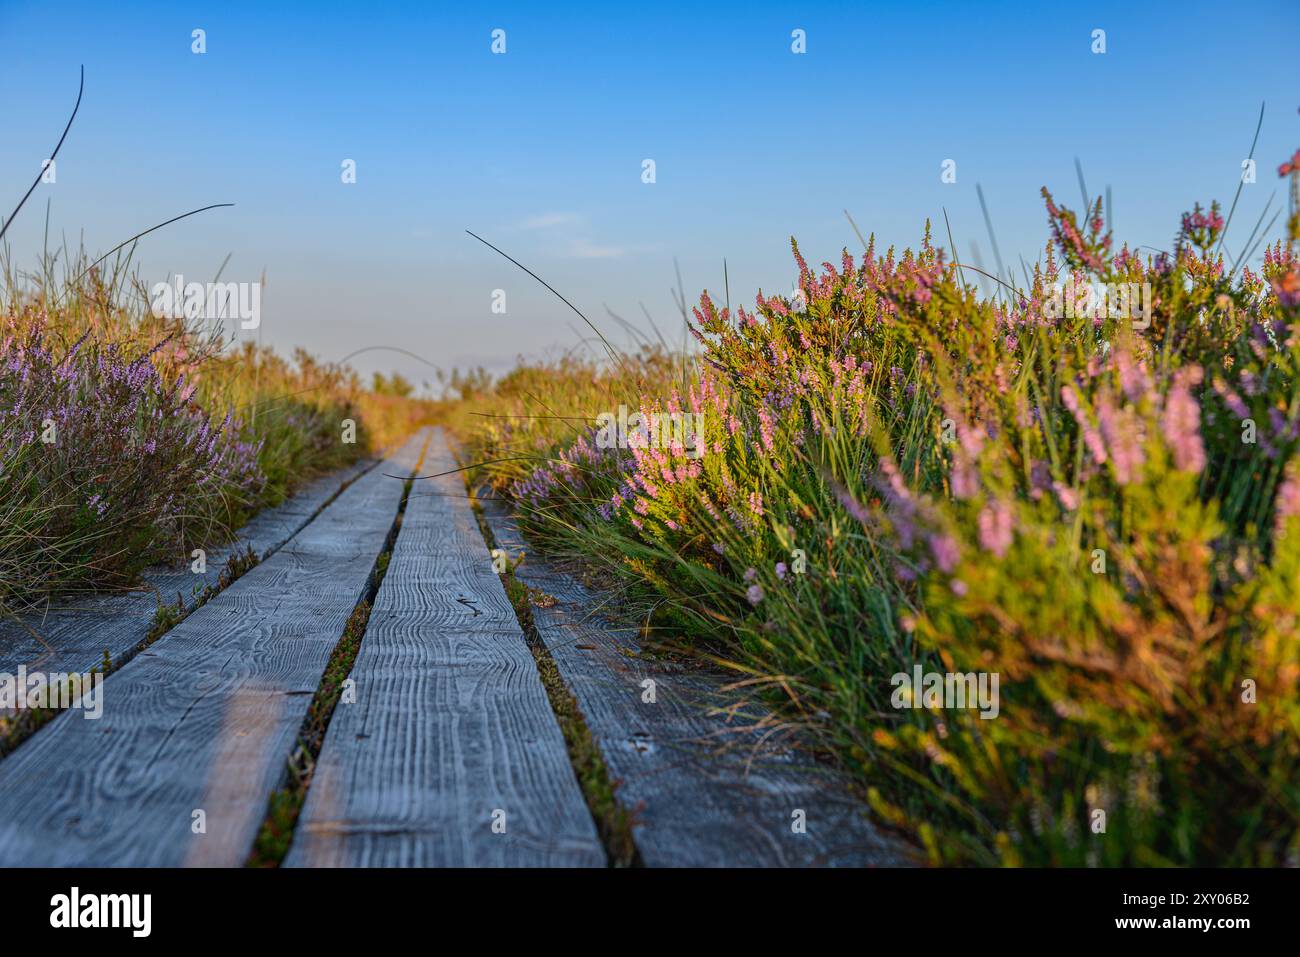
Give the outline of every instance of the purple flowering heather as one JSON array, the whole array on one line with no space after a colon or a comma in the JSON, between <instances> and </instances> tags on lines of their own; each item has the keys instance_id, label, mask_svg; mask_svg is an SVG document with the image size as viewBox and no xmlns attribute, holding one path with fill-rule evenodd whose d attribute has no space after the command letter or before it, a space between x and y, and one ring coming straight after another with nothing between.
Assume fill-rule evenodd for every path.
<instances>
[{"instance_id":1,"label":"purple flowering heather","mask_svg":"<svg viewBox=\"0 0 1300 957\"><path fill-rule=\"evenodd\" d=\"M159 348L132 358L117 344L100 342L87 335L61 354L47 341L45 317L38 314L30 330L0 342L0 450L6 478L0 486L0 514L9 534L0 559L0 596L21 600L61 589L124 586L146 564L187 554L192 544L210 544L223 536L220 529L240 503L251 503L265 481L258 464L259 447L239 441L240 424L228 416L218 427L186 400L193 386L165 382L150 358Z\"/></svg>"},{"instance_id":2,"label":"purple flowering heather","mask_svg":"<svg viewBox=\"0 0 1300 957\"><path fill-rule=\"evenodd\" d=\"M1098 412L1101 434L1107 447L1117 483L1121 485L1126 485L1138 479L1145 461L1142 445L1141 425L1131 408L1118 409L1109 395L1103 395L1099 401Z\"/></svg>"},{"instance_id":3,"label":"purple flowering heather","mask_svg":"<svg viewBox=\"0 0 1300 957\"><path fill-rule=\"evenodd\" d=\"M1012 509L1005 502L995 502L983 508L978 517L978 529L981 548L999 558L1004 558L1012 543L1014 528L1014 519Z\"/></svg>"},{"instance_id":4,"label":"purple flowering heather","mask_svg":"<svg viewBox=\"0 0 1300 957\"><path fill-rule=\"evenodd\" d=\"M1177 470L1199 473L1205 466L1206 456L1200 433L1200 408L1190 388L1201 381L1200 367L1190 366L1176 371L1166 399L1162 417L1162 427Z\"/></svg>"},{"instance_id":5,"label":"purple flowering heather","mask_svg":"<svg viewBox=\"0 0 1300 957\"><path fill-rule=\"evenodd\" d=\"M937 568L945 574L950 574L956 567L960 558L960 551L956 540L946 533L929 536L928 543Z\"/></svg>"},{"instance_id":6,"label":"purple flowering heather","mask_svg":"<svg viewBox=\"0 0 1300 957\"><path fill-rule=\"evenodd\" d=\"M1239 419L1243 420L1251 416L1250 410L1240 396L1220 378L1216 376L1212 383L1214 390L1220 397L1231 412Z\"/></svg>"},{"instance_id":7,"label":"purple flowering heather","mask_svg":"<svg viewBox=\"0 0 1300 957\"><path fill-rule=\"evenodd\" d=\"M831 483L836 498L848 514L864 526L870 526L871 522L870 514L867 510L848 490L836 483Z\"/></svg>"},{"instance_id":8,"label":"purple flowering heather","mask_svg":"<svg viewBox=\"0 0 1300 957\"><path fill-rule=\"evenodd\" d=\"M1290 460L1284 473L1285 478L1278 491L1275 503L1274 524L1275 534L1279 536L1283 533L1285 525L1290 518L1300 515L1300 455Z\"/></svg>"},{"instance_id":9,"label":"purple flowering heather","mask_svg":"<svg viewBox=\"0 0 1300 957\"><path fill-rule=\"evenodd\" d=\"M1076 420L1085 443L1095 462L1103 465L1108 459L1105 443L1101 435L1089 420L1085 410L1083 409L1077 392L1072 385L1063 385L1061 391L1063 404Z\"/></svg>"}]
</instances>

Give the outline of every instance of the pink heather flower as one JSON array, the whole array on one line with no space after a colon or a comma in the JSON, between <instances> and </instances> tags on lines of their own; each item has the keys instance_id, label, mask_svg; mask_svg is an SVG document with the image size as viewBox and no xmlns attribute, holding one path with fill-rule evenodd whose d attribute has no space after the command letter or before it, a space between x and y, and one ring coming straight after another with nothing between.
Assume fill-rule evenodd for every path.
<instances>
[{"instance_id":1,"label":"pink heather flower","mask_svg":"<svg viewBox=\"0 0 1300 957\"><path fill-rule=\"evenodd\" d=\"M1217 377L1213 381L1213 387L1215 391L1223 400L1231 412L1239 419L1245 419L1250 417L1250 411L1238 394L1221 379Z\"/></svg>"},{"instance_id":2,"label":"pink heather flower","mask_svg":"<svg viewBox=\"0 0 1300 957\"><path fill-rule=\"evenodd\" d=\"M1200 212L1198 207L1194 213L1184 213L1182 217L1182 227L1185 233L1194 230L1210 229L1217 230L1223 227L1223 219L1217 213L1211 212L1207 214Z\"/></svg>"},{"instance_id":3,"label":"pink heather flower","mask_svg":"<svg viewBox=\"0 0 1300 957\"><path fill-rule=\"evenodd\" d=\"M1276 536L1281 534L1289 518L1300 515L1300 455L1291 459L1286 468L1284 481L1278 491L1275 503L1275 513L1274 526Z\"/></svg>"},{"instance_id":4,"label":"pink heather flower","mask_svg":"<svg viewBox=\"0 0 1300 957\"><path fill-rule=\"evenodd\" d=\"M1152 386L1151 380L1142 364L1134 361L1129 351L1119 351L1115 359L1119 374L1121 386L1126 396L1132 404L1139 404L1143 398L1151 394Z\"/></svg>"},{"instance_id":5,"label":"pink heather flower","mask_svg":"<svg viewBox=\"0 0 1300 957\"><path fill-rule=\"evenodd\" d=\"M959 429L959 440L963 450L972 458L977 457L982 449L985 441L985 435L982 430L972 427L963 424Z\"/></svg>"},{"instance_id":6,"label":"pink heather flower","mask_svg":"<svg viewBox=\"0 0 1300 957\"><path fill-rule=\"evenodd\" d=\"M713 543L712 548L718 555L723 555L725 552L725 546L721 543Z\"/></svg>"},{"instance_id":7,"label":"pink heather flower","mask_svg":"<svg viewBox=\"0 0 1300 957\"><path fill-rule=\"evenodd\" d=\"M959 597L963 597L968 593L968 588L965 582L959 579L953 579L950 584L950 587L953 593Z\"/></svg>"},{"instance_id":8,"label":"pink heather flower","mask_svg":"<svg viewBox=\"0 0 1300 957\"><path fill-rule=\"evenodd\" d=\"M974 497L978 491L978 475L970 462L963 453L959 453L955 458L950 478L953 495L959 499L966 500Z\"/></svg>"},{"instance_id":9,"label":"pink heather flower","mask_svg":"<svg viewBox=\"0 0 1300 957\"><path fill-rule=\"evenodd\" d=\"M742 576L746 582L754 582L757 576L757 569L753 567L748 567Z\"/></svg>"},{"instance_id":10,"label":"pink heather flower","mask_svg":"<svg viewBox=\"0 0 1300 957\"><path fill-rule=\"evenodd\" d=\"M1280 165L1278 169L1278 173L1279 177L1284 177L1290 174L1300 172L1300 149L1298 149L1289 160Z\"/></svg>"},{"instance_id":11,"label":"pink heather flower","mask_svg":"<svg viewBox=\"0 0 1300 957\"><path fill-rule=\"evenodd\" d=\"M784 579L788 571L788 566L783 562L778 562L775 567L775 572L778 578L782 580Z\"/></svg>"},{"instance_id":12,"label":"pink heather flower","mask_svg":"<svg viewBox=\"0 0 1300 957\"><path fill-rule=\"evenodd\" d=\"M881 482L878 477L877 484L889 504L889 516L900 545L905 549L911 548L916 534L915 519L917 507L894 461L889 456L880 460L880 471L886 481Z\"/></svg>"},{"instance_id":13,"label":"pink heather flower","mask_svg":"<svg viewBox=\"0 0 1300 957\"><path fill-rule=\"evenodd\" d=\"M1003 558L1011 545L1013 537L1013 512L1006 503L996 502L985 507L978 516L979 541L982 548L999 558Z\"/></svg>"},{"instance_id":14,"label":"pink heather flower","mask_svg":"<svg viewBox=\"0 0 1300 957\"><path fill-rule=\"evenodd\" d=\"M762 517L764 514L763 499L761 493L754 491L749 495L749 505L750 509L756 517Z\"/></svg>"},{"instance_id":15,"label":"pink heather flower","mask_svg":"<svg viewBox=\"0 0 1300 957\"><path fill-rule=\"evenodd\" d=\"M764 450L768 452L772 452L774 447L774 432L772 419L765 408L761 408L757 411L760 422L760 428L761 438Z\"/></svg>"},{"instance_id":16,"label":"pink heather flower","mask_svg":"<svg viewBox=\"0 0 1300 957\"><path fill-rule=\"evenodd\" d=\"M866 508L846 489L836 483L832 482L832 489L838 501L849 515L865 526L870 525L870 516Z\"/></svg>"},{"instance_id":17,"label":"pink heather flower","mask_svg":"<svg viewBox=\"0 0 1300 957\"><path fill-rule=\"evenodd\" d=\"M951 536L944 534L930 536L928 542L937 566L942 573L949 574L955 569L960 557L959 547L956 542Z\"/></svg>"},{"instance_id":18,"label":"pink heather flower","mask_svg":"<svg viewBox=\"0 0 1300 957\"><path fill-rule=\"evenodd\" d=\"M1106 443L1117 482L1121 485L1126 485L1138 478L1145 460L1141 445L1140 425L1129 409L1121 413L1109 396L1103 396L1098 408L1101 433Z\"/></svg>"},{"instance_id":19,"label":"pink heather flower","mask_svg":"<svg viewBox=\"0 0 1300 957\"><path fill-rule=\"evenodd\" d=\"M1077 491L1056 480L1052 481L1052 488L1058 499L1062 507L1068 511L1073 511L1077 509L1079 504L1079 497Z\"/></svg>"},{"instance_id":20,"label":"pink heather flower","mask_svg":"<svg viewBox=\"0 0 1300 957\"><path fill-rule=\"evenodd\" d=\"M756 606L764 599L764 592L761 585L753 584L748 588L746 593L748 601L751 605Z\"/></svg>"},{"instance_id":21,"label":"pink heather flower","mask_svg":"<svg viewBox=\"0 0 1300 957\"><path fill-rule=\"evenodd\" d=\"M1078 395L1074 388L1069 385L1064 385L1061 390L1063 403L1075 419L1083 436L1085 444L1091 453L1095 463L1102 464L1107 461L1107 454L1104 442L1099 432L1091 425L1085 412L1081 406Z\"/></svg>"},{"instance_id":22,"label":"pink heather flower","mask_svg":"<svg viewBox=\"0 0 1300 957\"><path fill-rule=\"evenodd\" d=\"M1162 419L1162 428L1172 453L1177 470L1198 473L1205 467L1206 459L1200 432L1200 412L1198 403L1191 393L1191 386L1200 382L1202 374L1198 366L1189 366L1177 371L1166 399Z\"/></svg>"}]
</instances>

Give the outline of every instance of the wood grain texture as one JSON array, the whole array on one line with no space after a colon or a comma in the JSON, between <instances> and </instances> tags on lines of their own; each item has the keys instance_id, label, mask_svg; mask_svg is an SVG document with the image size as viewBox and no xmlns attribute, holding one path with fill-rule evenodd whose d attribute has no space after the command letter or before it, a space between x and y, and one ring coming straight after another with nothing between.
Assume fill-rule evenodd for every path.
<instances>
[{"instance_id":1,"label":"wood grain texture","mask_svg":"<svg viewBox=\"0 0 1300 957\"><path fill-rule=\"evenodd\" d=\"M482 504L496 543L514 559L523 551L527 557L514 573L521 581L555 599L555 604L531 609L536 627L576 699L617 787L617 798L628 810L636 809L634 838L646 866L708 867L729 866L902 866L913 862L905 846L870 823L863 805L847 791L844 780L777 737L765 741L751 728L758 716L750 706L746 718L730 722L715 711L735 700L722 692L727 676L641 657L636 631L599 618L600 597L529 550L503 503L491 500ZM797 810L805 814L806 833L795 833L792 825ZM644 702L646 679L654 680L655 703Z\"/></svg>"},{"instance_id":2,"label":"wood grain texture","mask_svg":"<svg viewBox=\"0 0 1300 957\"><path fill-rule=\"evenodd\" d=\"M290 866L603 866L606 859L567 755L565 743L517 619L496 574L459 474L414 482L402 527L351 675L356 684L356 703L339 705L334 712L286 863ZM440 432L433 438L422 471L428 475L457 467ZM492 831L495 811L504 811L504 834Z\"/></svg>"},{"instance_id":3,"label":"wood grain texture","mask_svg":"<svg viewBox=\"0 0 1300 957\"><path fill-rule=\"evenodd\" d=\"M239 530L233 542L207 549L205 574L192 573L189 562L151 568L143 574L144 588L124 593L80 596L20 612L21 624L7 617L0 619L0 672L14 673L20 665L47 672L83 671L102 664L106 651L116 666L131 655L143 641L154 620L159 598L171 605L182 599L188 609L193 606L195 595L216 584L229 558L249 548L260 558L267 557L303 528L327 501L374 466L375 460L365 460L313 481L278 506L261 511Z\"/></svg>"},{"instance_id":4,"label":"wood grain texture","mask_svg":"<svg viewBox=\"0 0 1300 957\"><path fill-rule=\"evenodd\" d=\"M382 465L359 478L294 538L105 680L103 718L89 721L76 711L64 712L0 765L0 865L118 866L239 865L246 859L272 792L282 781L286 761L324 669L395 521L403 483L381 473L411 474L428 434L420 433ZM192 832L195 810L206 814L206 833Z\"/></svg>"}]
</instances>

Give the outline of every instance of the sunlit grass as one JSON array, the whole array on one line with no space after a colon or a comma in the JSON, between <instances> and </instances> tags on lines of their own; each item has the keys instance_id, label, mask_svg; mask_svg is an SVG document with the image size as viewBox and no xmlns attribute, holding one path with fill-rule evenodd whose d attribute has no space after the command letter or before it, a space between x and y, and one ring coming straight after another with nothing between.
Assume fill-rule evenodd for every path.
<instances>
[{"instance_id":1,"label":"sunlit grass","mask_svg":"<svg viewBox=\"0 0 1300 957\"><path fill-rule=\"evenodd\" d=\"M580 560L647 615L654 634L685 642L760 688L784 719L817 735L865 787L880 818L910 830L937 863L1093 865L1279 864L1300 859L1300 306L1296 259L1283 245L1270 248L1263 273L1231 274L1214 253L1224 225L1215 208L1188 214L1171 255L1152 259L1113 247L1097 207L1083 216L1050 204L1055 249L1022 285L983 299L926 236L919 253L876 252L813 273L796 250L800 296L762 298L752 313L701 300L692 325L703 350L690 358L649 347L599 363L572 359L520 367L493 386L469 386L449 418L482 466L478 477L514 498L524 527L551 552ZM595 422L623 404L646 412L702 414L706 447L698 461L679 448L601 448ZM999 674L1000 714L988 720L966 707L899 708L892 676L924 672ZM1068 279L1149 287L1155 305L1149 319L1048 316L1051 287Z\"/></svg>"}]
</instances>

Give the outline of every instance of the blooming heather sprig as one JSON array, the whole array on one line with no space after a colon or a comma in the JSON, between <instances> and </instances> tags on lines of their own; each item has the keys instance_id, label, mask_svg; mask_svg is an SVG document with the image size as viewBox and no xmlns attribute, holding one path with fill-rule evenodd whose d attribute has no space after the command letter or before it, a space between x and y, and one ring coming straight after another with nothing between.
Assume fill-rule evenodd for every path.
<instances>
[{"instance_id":1,"label":"blooming heather sprig","mask_svg":"<svg viewBox=\"0 0 1300 957\"><path fill-rule=\"evenodd\" d=\"M1274 533L1278 536L1282 535L1289 520L1300 515L1300 456L1295 456L1288 462L1284 472L1284 479L1278 490L1274 506Z\"/></svg>"},{"instance_id":2,"label":"blooming heather sprig","mask_svg":"<svg viewBox=\"0 0 1300 957\"><path fill-rule=\"evenodd\" d=\"M1043 187L1041 191L1048 212L1049 224L1053 237L1067 263L1074 267L1100 273L1105 271L1112 239L1108 233L1105 237L1100 236L1103 225L1101 216L1101 200L1098 199L1093 213L1088 222L1088 232L1086 236L1080 231L1075 213L1067 208L1057 206L1047 188Z\"/></svg>"},{"instance_id":3,"label":"blooming heather sprig","mask_svg":"<svg viewBox=\"0 0 1300 957\"><path fill-rule=\"evenodd\" d=\"M1004 501L995 501L982 509L978 517L978 531L981 548L999 558L1004 558L1012 543L1014 531L1014 515L1010 506Z\"/></svg>"},{"instance_id":4,"label":"blooming heather sprig","mask_svg":"<svg viewBox=\"0 0 1300 957\"><path fill-rule=\"evenodd\" d=\"M1067 384L1061 387L1061 395L1063 404L1076 421L1088 450L1097 464L1104 464L1108 459L1105 442L1100 433L1090 420L1080 401L1079 394L1075 387Z\"/></svg>"},{"instance_id":5,"label":"blooming heather sprig","mask_svg":"<svg viewBox=\"0 0 1300 957\"><path fill-rule=\"evenodd\" d=\"M1201 382L1202 370L1197 366L1186 366L1175 373L1167 396L1162 416L1162 426L1166 440L1171 450L1176 468L1182 471L1198 473L1206 466L1205 450L1200 431L1200 410L1198 402L1192 394L1192 388Z\"/></svg>"}]
</instances>

